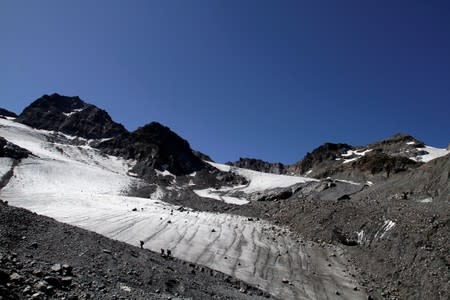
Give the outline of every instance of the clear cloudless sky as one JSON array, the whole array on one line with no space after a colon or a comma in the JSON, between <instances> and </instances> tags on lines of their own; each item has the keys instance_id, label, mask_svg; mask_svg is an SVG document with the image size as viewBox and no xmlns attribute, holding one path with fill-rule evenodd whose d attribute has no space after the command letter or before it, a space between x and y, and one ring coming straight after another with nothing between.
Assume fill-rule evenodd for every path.
<instances>
[{"instance_id":1,"label":"clear cloudless sky","mask_svg":"<svg viewBox=\"0 0 450 300\"><path fill-rule=\"evenodd\" d=\"M24 107L42 95L57 92L64 95L75 95L108 111L114 119L132 130L151 121L158 121L168 126L190 142L193 148L204 152L221 162L247 157L291 163L301 159L305 153L325 142L343 142L360 145L384 138L398 132L409 133L433 146L446 147L450 141L450 0L309 1L219 0L170 0L40 1L1 0L0 5L0 106L20 113Z\"/></svg>"}]
</instances>

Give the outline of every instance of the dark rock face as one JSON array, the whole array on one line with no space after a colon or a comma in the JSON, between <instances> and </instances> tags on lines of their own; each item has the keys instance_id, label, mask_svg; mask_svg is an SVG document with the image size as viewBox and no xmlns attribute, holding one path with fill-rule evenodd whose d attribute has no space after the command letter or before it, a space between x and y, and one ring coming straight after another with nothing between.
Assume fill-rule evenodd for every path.
<instances>
[{"instance_id":1,"label":"dark rock face","mask_svg":"<svg viewBox=\"0 0 450 300\"><path fill-rule=\"evenodd\" d=\"M195 155L199 158L204 161L214 162L211 157L206 154L203 153L199 151L195 151L195 150L193 151L194 155Z\"/></svg>"},{"instance_id":2,"label":"dark rock face","mask_svg":"<svg viewBox=\"0 0 450 300\"><path fill-rule=\"evenodd\" d=\"M16 120L16 121L38 129L52 130L89 139L109 138L128 132L122 125L114 122L106 111L100 109L93 105L85 103L78 97L72 97L62 96L58 94L45 95L35 101L24 110Z\"/></svg>"},{"instance_id":3,"label":"dark rock face","mask_svg":"<svg viewBox=\"0 0 450 300\"><path fill-rule=\"evenodd\" d=\"M0 116L7 117L11 117L15 118L18 116L15 113L2 108L0 108Z\"/></svg>"},{"instance_id":4,"label":"dark rock face","mask_svg":"<svg viewBox=\"0 0 450 300\"><path fill-rule=\"evenodd\" d=\"M233 162L228 162L225 164L232 166L249 169L261 172L271 173L278 174L284 174L285 172L285 166L281 163L272 163L257 159L249 158L241 158L237 161Z\"/></svg>"},{"instance_id":5,"label":"dark rock face","mask_svg":"<svg viewBox=\"0 0 450 300\"><path fill-rule=\"evenodd\" d=\"M206 164L198 157L194 154L188 142L177 135L168 128L156 122L153 122L142 127L131 133L126 133L98 145L99 148L110 154L123 157L127 159L134 159L138 161L134 171L141 176L146 176L152 169L167 170L176 175L184 175L207 168Z\"/></svg>"},{"instance_id":6,"label":"dark rock face","mask_svg":"<svg viewBox=\"0 0 450 300\"><path fill-rule=\"evenodd\" d=\"M26 158L31 154L29 151L9 142L5 139L2 137L0 137L0 157L7 157L15 159L19 159Z\"/></svg>"},{"instance_id":7,"label":"dark rock face","mask_svg":"<svg viewBox=\"0 0 450 300\"><path fill-rule=\"evenodd\" d=\"M305 155L304 159L290 167L293 173L298 174L303 174L317 165L325 161L332 160L348 151L353 149L352 145L338 143L340 144L326 143L315 149L310 153L309 152Z\"/></svg>"},{"instance_id":8,"label":"dark rock face","mask_svg":"<svg viewBox=\"0 0 450 300\"><path fill-rule=\"evenodd\" d=\"M420 165L420 164L416 162L405 157L399 156L395 157L384 153L375 153L364 156L352 163L352 167L358 169L362 171L368 172L373 175L380 173L385 173L387 178L392 174L393 174L412 169Z\"/></svg>"}]
</instances>

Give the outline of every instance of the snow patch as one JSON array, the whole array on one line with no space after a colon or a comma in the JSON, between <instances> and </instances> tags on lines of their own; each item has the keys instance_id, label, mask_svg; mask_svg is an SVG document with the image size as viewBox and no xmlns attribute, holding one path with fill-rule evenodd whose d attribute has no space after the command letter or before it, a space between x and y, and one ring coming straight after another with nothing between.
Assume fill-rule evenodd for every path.
<instances>
[{"instance_id":1,"label":"snow patch","mask_svg":"<svg viewBox=\"0 0 450 300\"><path fill-rule=\"evenodd\" d=\"M446 149L432 147L430 146L426 146L423 148L417 148L417 150L427 152L428 154L416 156L416 157L409 158L418 162L425 162L425 163L437 158L444 156L450 153L450 151Z\"/></svg>"},{"instance_id":2,"label":"snow patch","mask_svg":"<svg viewBox=\"0 0 450 300\"><path fill-rule=\"evenodd\" d=\"M68 113L63 113L63 115L66 115L64 116L69 117L84 110L86 108L82 108L80 109L75 109L72 111Z\"/></svg>"},{"instance_id":3,"label":"snow patch","mask_svg":"<svg viewBox=\"0 0 450 300\"><path fill-rule=\"evenodd\" d=\"M362 245L363 243L364 245L364 239L365 235L364 234L364 230L360 230L362 231L357 232L357 240L358 244Z\"/></svg>"},{"instance_id":4,"label":"snow patch","mask_svg":"<svg viewBox=\"0 0 450 300\"><path fill-rule=\"evenodd\" d=\"M174 178L176 178L176 176L175 175L171 173L166 169L163 171L162 171L155 169L155 171L158 175L163 176L170 176Z\"/></svg>"},{"instance_id":5,"label":"snow patch","mask_svg":"<svg viewBox=\"0 0 450 300\"><path fill-rule=\"evenodd\" d=\"M362 184L353 181L347 180L338 179L334 179L335 181L349 184L354 185L358 185L358 186Z\"/></svg>"},{"instance_id":6,"label":"snow patch","mask_svg":"<svg viewBox=\"0 0 450 300\"><path fill-rule=\"evenodd\" d=\"M381 229L375 234L375 238L379 237L380 239L384 237L388 231L390 231L396 224L396 223L390 220L385 220L383 225Z\"/></svg>"},{"instance_id":7,"label":"snow patch","mask_svg":"<svg viewBox=\"0 0 450 300\"><path fill-rule=\"evenodd\" d=\"M208 189L198 190L193 190L197 195L203 198L211 198L217 200L222 201L229 204L242 205L249 203L249 201L245 199L230 196L222 195L218 194L221 192L225 192L227 190L218 190L211 188L206 188Z\"/></svg>"},{"instance_id":8,"label":"snow patch","mask_svg":"<svg viewBox=\"0 0 450 300\"><path fill-rule=\"evenodd\" d=\"M363 156L365 156L367 153L372 151L374 149L368 149L364 150L360 149L358 150L349 150L345 153L340 156L345 157L349 157L357 155L355 157L343 160L343 164L346 164L357 160Z\"/></svg>"},{"instance_id":9,"label":"snow patch","mask_svg":"<svg viewBox=\"0 0 450 300\"><path fill-rule=\"evenodd\" d=\"M431 197L427 197L429 198L422 199L417 202L424 203L429 203L433 202L433 198Z\"/></svg>"},{"instance_id":10,"label":"snow patch","mask_svg":"<svg viewBox=\"0 0 450 300\"><path fill-rule=\"evenodd\" d=\"M251 170L241 168L233 167L226 165L205 161L210 165L224 172L231 172L246 178L250 183L244 186L239 186L234 188L235 191L240 191L248 194L249 193L258 192L271 189L278 188L288 187L294 185L298 183L303 183L318 180L310 178L297 176L281 175L276 174L259 172Z\"/></svg>"}]
</instances>

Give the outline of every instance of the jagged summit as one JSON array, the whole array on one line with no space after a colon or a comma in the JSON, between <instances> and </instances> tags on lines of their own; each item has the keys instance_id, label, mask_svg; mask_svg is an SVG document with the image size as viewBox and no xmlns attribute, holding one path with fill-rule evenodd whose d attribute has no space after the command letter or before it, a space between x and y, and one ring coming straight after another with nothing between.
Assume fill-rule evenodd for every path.
<instances>
[{"instance_id":1,"label":"jagged summit","mask_svg":"<svg viewBox=\"0 0 450 300\"><path fill-rule=\"evenodd\" d=\"M286 166L281 163L273 163L258 159L252 158L244 158L240 157L238 161L232 162L228 162L225 164L232 166L263 172L270 173L278 174L282 174L286 173L285 167Z\"/></svg>"},{"instance_id":2,"label":"jagged summit","mask_svg":"<svg viewBox=\"0 0 450 300\"><path fill-rule=\"evenodd\" d=\"M45 95L39 98L27 107L24 110L19 116L16 121L35 128L61 132L70 135L91 139L111 138L120 134L127 132L124 126L113 121L107 112L91 104L86 103L77 96L72 97L64 96L55 93L51 95Z\"/></svg>"},{"instance_id":3,"label":"jagged summit","mask_svg":"<svg viewBox=\"0 0 450 300\"><path fill-rule=\"evenodd\" d=\"M188 142L179 136L167 127L157 122L152 122L130 133L124 133L111 140L101 143L98 147L110 154L120 156L129 159L137 159L139 162L135 169L139 174L144 176L149 170L156 169L164 171L167 170L176 175L185 175L202 169L206 167L205 163L198 157L193 152Z\"/></svg>"}]
</instances>

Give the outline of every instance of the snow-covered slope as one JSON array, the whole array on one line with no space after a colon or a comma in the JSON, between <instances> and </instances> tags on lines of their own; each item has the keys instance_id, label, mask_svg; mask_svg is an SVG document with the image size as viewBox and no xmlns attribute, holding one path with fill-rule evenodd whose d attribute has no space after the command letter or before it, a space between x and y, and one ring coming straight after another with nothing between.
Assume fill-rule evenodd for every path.
<instances>
[{"instance_id":1,"label":"snow-covered slope","mask_svg":"<svg viewBox=\"0 0 450 300\"><path fill-rule=\"evenodd\" d=\"M249 181L249 184L244 186L238 187L239 190L245 193L250 193L278 188L291 186L298 183L304 183L310 181L315 181L315 179L305 177L295 176L281 175L269 173L265 173L251 170L234 167L227 165L210 162L207 163L218 169L225 172L232 172L244 177Z\"/></svg>"},{"instance_id":2,"label":"snow-covered slope","mask_svg":"<svg viewBox=\"0 0 450 300\"><path fill-rule=\"evenodd\" d=\"M425 163L437 158L447 155L450 153L450 151L445 149L437 148L429 146L425 146L424 148L417 148L417 150L424 151L428 153L429 154L420 155L416 157L412 157L413 160L421 162L425 162Z\"/></svg>"},{"instance_id":3,"label":"snow-covered slope","mask_svg":"<svg viewBox=\"0 0 450 300\"><path fill-rule=\"evenodd\" d=\"M127 172L134 162L124 160L120 158L101 154L99 151L87 145L79 146L68 144L64 135L41 130L36 130L24 125L8 120L0 119L0 135L9 141L32 152L34 156L23 160L21 164L16 167L14 174L9 183L1 192L2 197L8 193L19 194L34 194L42 191L61 194L66 193L83 193L112 194L116 195L123 194L133 185L140 184L139 180L128 176Z\"/></svg>"},{"instance_id":4,"label":"snow-covered slope","mask_svg":"<svg viewBox=\"0 0 450 300\"><path fill-rule=\"evenodd\" d=\"M216 199L228 203L240 205L248 203L245 194L265 191L278 188L288 187L299 183L303 183L316 180L311 178L296 176L281 175L270 173L266 173L217 163L207 162L207 163L223 172L232 172L245 178L248 182L248 184L231 187L223 187L219 189L210 188L201 190L193 190L197 195L201 197ZM244 194L244 196L238 197L235 196L236 193Z\"/></svg>"},{"instance_id":5,"label":"snow-covered slope","mask_svg":"<svg viewBox=\"0 0 450 300\"><path fill-rule=\"evenodd\" d=\"M331 257L332 252L339 254L340 249L332 247L320 247L316 244L303 242L301 238L285 229L263 222L251 221L239 216L180 210L175 206L151 199L127 197L126 192L132 186L143 184L140 180L127 174L134 162L103 154L89 146L87 142L81 146L71 145L69 139L58 133L38 130L8 120L0 119L0 135L15 144L32 152L34 156L22 160L14 169L14 174L7 185L0 192L0 198L8 201L13 205L27 208L35 212L136 245L141 240L145 240L145 247L158 252L160 248L171 249L174 256L211 267L256 285L282 299L320 299L333 298L336 290L340 291L342 299L364 299L364 293L353 289L357 282L346 272L345 262L341 256ZM245 170L231 170L249 179L250 185L238 187L247 193L279 186L287 186L310 179L287 176L282 177ZM0 159L0 172L5 173L13 166L10 159Z\"/></svg>"}]
</instances>

